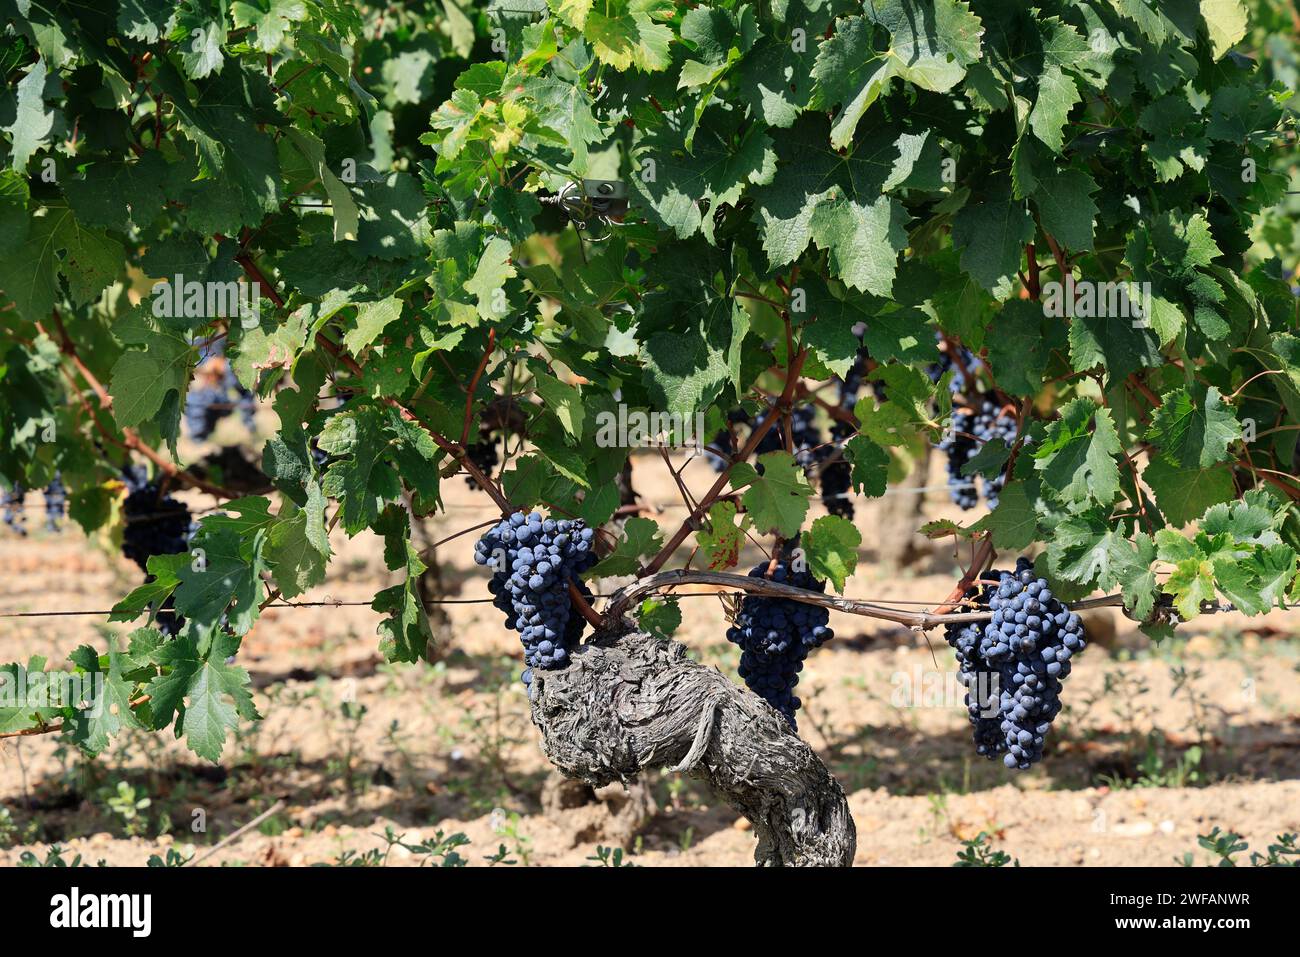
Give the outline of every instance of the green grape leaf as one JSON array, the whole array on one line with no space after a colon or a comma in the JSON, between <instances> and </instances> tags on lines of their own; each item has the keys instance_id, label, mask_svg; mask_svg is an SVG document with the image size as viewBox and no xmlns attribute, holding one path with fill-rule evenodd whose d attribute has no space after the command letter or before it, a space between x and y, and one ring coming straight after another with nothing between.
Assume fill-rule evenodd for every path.
<instances>
[{"instance_id":1,"label":"green grape leaf","mask_svg":"<svg viewBox=\"0 0 1300 957\"><path fill-rule=\"evenodd\" d=\"M473 274L463 285L464 290L476 298L478 315L489 322L502 318L510 308L503 288L506 281L516 276L516 270L511 261L512 252L509 242L499 237L493 237L484 249Z\"/></svg>"},{"instance_id":2,"label":"green grape leaf","mask_svg":"<svg viewBox=\"0 0 1300 957\"><path fill-rule=\"evenodd\" d=\"M998 506L971 527L971 531L988 531L992 532L995 548L1017 550L1026 548L1036 539L1038 532L1037 518L1033 501L1030 497L1027 483L1022 481L1012 481L1007 483L998 495Z\"/></svg>"},{"instance_id":3,"label":"green grape leaf","mask_svg":"<svg viewBox=\"0 0 1300 957\"><path fill-rule=\"evenodd\" d=\"M624 526L624 537L616 543L614 550L590 570L585 577L591 578L632 575L641 567L641 559L656 553L663 547L662 534L657 523L650 519L635 516L628 519Z\"/></svg>"},{"instance_id":4,"label":"green grape leaf","mask_svg":"<svg viewBox=\"0 0 1300 957\"><path fill-rule=\"evenodd\" d=\"M1245 5L1241 0L1200 0L1199 4L1201 15L1211 42L1212 52L1215 59L1219 59L1232 47L1244 38L1248 27L1248 17Z\"/></svg>"},{"instance_id":5,"label":"green grape leaf","mask_svg":"<svg viewBox=\"0 0 1300 957\"><path fill-rule=\"evenodd\" d=\"M600 61L617 70L626 70L632 67L649 72L664 70L670 65L669 45L675 36L669 27L652 21L672 15L673 5L665 0L610 0L598 9L587 0L575 3L567 2L555 4L556 12L562 19L581 30Z\"/></svg>"},{"instance_id":6,"label":"green grape leaf","mask_svg":"<svg viewBox=\"0 0 1300 957\"><path fill-rule=\"evenodd\" d=\"M1004 299L1010 295L1022 262L1022 255L1025 244L1032 240L1035 232L1033 220L1024 204L1011 198L1010 183L991 191L982 201L967 205L957 212L952 229L953 245L961 249L960 263L963 269L998 299Z\"/></svg>"},{"instance_id":7,"label":"green grape leaf","mask_svg":"<svg viewBox=\"0 0 1300 957\"><path fill-rule=\"evenodd\" d=\"M1081 100L1074 80L1055 64L1050 64L1039 78L1038 93L1029 117L1029 127L1040 140L1058 154L1063 150L1063 131L1071 108Z\"/></svg>"},{"instance_id":8,"label":"green grape leaf","mask_svg":"<svg viewBox=\"0 0 1300 957\"><path fill-rule=\"evenodd\" d=\"M1013 299L1005 303L990 324L986 341L989 353L989 363L1000 387L1011 395L1034 396L1041 387L1048 360L1049 338L1045 330L1047 322L1041 305L1030 300Z\"/></svg>"},{"instance_id":9,"label":"green grape leaf","mask_svg":"<svg viewBox=\"0 0 1300 957\"><path fill-rule=\"evenodd\" d=\"M584 434L585 410L581 389L562 382L545 371L534 370L534 381L538 392L549 411L557 417L569 437L574 440L580 440Z\"/></svg>"},{"instance_id":10,"label":"green grape leaf","mask_svg":"<svg viewBox=\"0 0 1300 957\"><path fill-rule=\"evenodd\" d=\"M815 81L814 100L818 106L842 105L831 135L831 143L836 149L846 146L853 138L858 122L875 100L888 89L891 79L896 76L925 90L947 92L965 76L966 67L979 62L982 25L966 3L955 0L938 0L932 3L915 0L886 0L867 6L862 17L850 17L840 22L834 35L822 42L812 74ZM889 33L888 47L883 49L875 43L877 28Z\"/></svg>"},{"instance_id":11,"label":"green grape leaf","mask_svg":"<svg viewBox=\"0 0 1300 957\"><path fill-rule=\"evenodd\" d=\"M632 190L644 200L644 206L651 220L685 239L703 228L708 236L713 234L713 216L721 205L737 203L747 185L769 183L776 171L776 157L770 136L754 125L742 133L739 112L712 108L704 112L691 148L686 145L687 119L681 111L666 117L662 124L638 139L633 157L640 170L631 179ZM707 201L709 213L704 212L703 201Z\"/></svg>"},{"instance_id":12,"label":"green grape leaf","mask_svg":"<svg viewBox=\"0 0 1300 957\"><path fill-rule=\"evenodd\" d=\"M291 599L324 582L326 570L332 551L327 534L324 515L326 502L316 482L307 482L307 506L300 508L289 500L285 502L267 537L265 556L283 598Z\"/></svg>"},{"instance_id":13,"label":"green grape leaf","mask_svg":"<svg viewBox=\"0 0 1300 957\"><path fill-rule=\"evenodd\" d=\"M239 649L239 638L214 628L202 642L190 630L158 648L153 657L163 672L151 680L145 689L150 697L149 707L157 728L166 727L175 718L178 736L184 735L187 746L202 758L215 762L220 759L227 733L237 727L239 719L254 720L260 718L249 690L250 678L244 668L224 663Z\"/></svg>"},{"instance_id":14,"label":"green grape leaf","mask_svg":"<svg viewBox=\"0 0 1300 957\"><path fill-rule=\"evenodd\" d=\"M554 132L573 154L572 169L575 174L581 175L587 172L589 147L601 141L606 132L593 113L591 98L584 86L560 80L554 77L530 77L523 83L523 94L530 102L540 123Z\"/></svg>"},{"instance_id":15,"label":"green grape leaf","mask_svg":"<svg viewBox=\"0 0 1300 957\"><path fill-rule=\"evenodd\" d=\"M64 707L50 701L50 681L59 679L57 673L50 675L45 674L45 658L33 657L26 666L19 664L0 665L0 733L10 733L43 726L64 714Z\"/></svg>"},{"instance_id":16,"label":"green grape leaf","mask_svg":"<svg viewBox=\"0 0 1300 957\"><path fill-rule=\"evenodd\" d=\"M1214 567L1212 563L1198 558L1192 558L1178 562L1173 570L1162 586L1165 593L1173 596L1175 608L1184 619L1193 618L1200 613L1201 603L1215 600L1214 575Z\"/></svg>"},{"instance_id":17,"label":"green grape leaf","mask_svg":"<svg viewBox=\"0 0 1300 957\"><path fill-rule=\"evenodd\" d=\"M331 204L334 225L333 236L336 241L357 239L359 227L359 211L350 190L331 170L326 160L324 143L311 133L291 127L286 132L288 137L312 165L315 175L319 180ZM269 0L274 5L296 5L302 10L299 0Z\"/></svg>"},{"instance_id":18,"label":"green grape leaf","mask_svg":"<svg viewBox=\"0 0 1300 957\"><path fill-rule=\"evenodd\" d=\"M141 40L147 43L156 43L164 34L167 23L175 11L175 4L166 0L119 0L118 18L117 22L118 28L126 37Z\"/></svg>"},{"instance_id":19,"label":"green grape leaf","mask_svg":"<svg viewBox=\"0 0 1300 957\"><path fill-rule=\"evenodd\" d=\"M1178 94L1172 94L1148 105L1139 116L1138 125L1153 137L1145 146L1145 151L1156 173L1158 181L1167 182L1176 179L1186 170L1200 171L1205 167L1209 152L1209 143L1195 119L1194 109L1187 99Z\"/></svg>"},{"instance_id":20,"label":"green grape leaf","mask_svg":"<svg viewBox=\"0 0 1300 957\"><path fill-rule=\"evenodd\" d=\"M839 516L828 515L818 518L801 536L801 544L807 559L809 570L820 580L829 581L837 592L843 593L846 579L854 573L858 556L857 550L862 542L861 532L849 521Z\"/></svg>"},{"instance_id":21,"label":"green grape leaf","mask_svg":"<svg viewBox=\"0 0 1300 957\"><path fill-rule=\"evenodd\" d=\"M155 322L142 305L117 323L114 330L120 340L129 345L143 345L144 349L130 349L121 355L111 371L109 390L113 398L113 414L119 426L125 428L134 427L153 419L162 407L169 392L182 396L187 390L190 366L193 359L193 351L186 337Z\"/></svg>"},{"instance_id":22,"label":"green grape leaf","mask_svg":"<svg viewBox=\"0 0 1300 957\"><path fill-rule=\"evenodd\" d=\"M322 485L324 494L341 502L341 524L350 535L354 535L370 525L378 516L382 500L396 498L400 493L400 484L391 464L387 461L388 443L382 432L380 419L372 408L346 411L331 418L319 436L319 445L324 451L340 458L330 464Z\"/></svg>"},{"instance_id":23,"label":"green grape leaf","mask_svg":"<svg viewBox=\"0 0 1300 957\"><path fill-rule=\"evenodd\" d=\"M967 477L977 475L992 478L1002 473L1010 454L1010 449L1002 438L996 438L983 444L972 458L962 465L960 474Z\"/></svg>"},{"instance_id":24,"label":"green grape leaf","mask_svg":"<svg viewBox=\"0 0 1300 957\"><path fill-rule=\"evenodd\" d=\"M1063 406L1059 419L1049 424L1044 441L1034 450L1034 464L1045 484L1074 510L1090 502L1109 505L1120 492L1119 467L1114 457L1123 452L1110 410L1096 405L1091 399L1080 397Z\"/></svg>"},{"instance_id":25,"label":"green grape leaf","mask_svg":"<svg viewBox=\"0 0 1300 957\"><path fill-rule=\"evenodd\" d=\"M752 518L754 530L760 534L776 533L785 538L793 538L798 532L808 511L813 492L802 470L788 452L774 451L760 456L758 462L765 471L760 476L752 465L742 462L733 467L730 476L731 486L736 489L746 488L741 502Z\"/></svg>"},{"instance_id":26,"label":"green grape leaf","mask_svg":"<svg viewBox=\"0 0 1300 957\"><path fill-rule=\"evenodd\" d=\"M15 119L3 130L12 138L10 146L10 169L25 171L31 156L46 143L53 127L54 114L46 109L43 96L47 75L47 66L44 59L38 59L17 84L17 102Z\"/></svg>"},{"instance_id":27,"label":"green grape leaf","mask_svg":"<svg viewBox=\"0 0 1300 957\"><path fill-rule=\"evenodd\" d=\"M1041 219L1043 227L1066 249L1078 251L1089 251L1093 249L1094 226L1099 208L1091 197L1099 188L1094 179L1082 170L1066 169L1041 182L1032 199Z\"/></svg>"},{"instance_id":28,"label":"green grape leaf","mask_svg":"<svg viewBox=\"0 0 1300 957\"><path fill-rule=\"evenodd\" d=\"M707 567L711 570L723 570L734 567L739 563L740 554L745 542L745 531L749 518L744 517L737 523L737 507L733 501L720 501L713 504L708 511L706 524L696 532L696 540L707 561Z\"/></svg>"},{"instance_id":29,"label":"green grape leaf","mask_svg":"<svg viewBox=\"0 0 1300 957\"><path fill-rule=\"evenodd\" d=\"M217 622L226 613L232 630L241 635L250 630L259 615L258 604L262 589L259 572L265 569L260 554L265 531L260 530L252 536L252 558L245 558L240 534L232 528L209 529L204 522L191 542L190 554L192 561L177 572L180 583L175 592L176 609L179 614L203 622Z\"/></svg>"},{"instance_id":30,"label":"green grape leaf","mask_svg":"<svg viewBox=\"0 0 1300 957\"><path fill-rule=\"evenodd\" d=\"M391 324L400 318L403 307L402 301L395 297L389 297L382 300L359 303L355 325L344 336L344 345L351 354L358 355L380 335Z\"/></svg>"},{"instance_id":31,"label":"green grape leaf","mask_svg":"<svg viewBox=\"0 0 1300 957\"><path fill-rule=\"evenodd\" d=\"M237 28L252 27L255 37L253 47L263 53L271 54L277 51L289 33L292 24L307 19L309 7L301 0L236 0L230 7L232 19Z\"/></svg>"},{"instance_id":32,"label":"green grape leaf","mask_svg":"<svg viewBox=\"0 0 1300 957\"><path fill-rule=\"evenodd\" d=\"M644 379L657 408L690 419L696 412L717 396L728 381L734 381L739 375L742 342L749 327L749 316L737 301L722 296L711 286L684 281L669 289L647 296L643 303L643 313L650 327L661 321L656 317L666 313L675 322L686 316L692 323L684 330L651 331L643 345Z\"/></svg>"},{"instance_id":33,"label":"green grape leaf","mask_svg":"<svg viewBox=\"0 0 1300 957\"><path fill-rule=\"evenodd\" d=\"M123 727L140 727L130 703L135 682L123 678L123 655L111 649L107 655L107 669L102 668L101 657L90 647L83 644L69 655L69 660L78 667L79 676L89 681L92 692L87 698L88 706L82 708L75 703L65 723L65 735L87 753L93 755L101 753ZM147 634L153 629L143 629Z\"/></svg>"},{"instance_id":34,"label":"green grape leaf","mask_svg":"<svg viewBox=\"0 0 1300 957\"><path fill-rule=\"evenodd\" d=\"M851 480L853 489L873 498L883 496L887 488L888 474L891 459L888 451L864 435L855 435L843 445L844 456L851 465Z\"/></svg>"},{"instance_id":35,"label":"green grape leaf","mask_svg":"<svg viewBox=\"0 0 1300 957\"><path fill-rule=\"evenodd\" d=\"M1155 411L1146 438L1156 444L1169 463L1184 468L1207 468L1230 458L1228 447L1243 436L1233 408L1225 405L1217 388L1211 386L1190 391L1185 387L1162 396L1162 404Z\"/></svg>"},{"instance_id":36,"label":"green grape leaf","mask_svg":"<svg viewBox=\"0 0 1300 957\"><path fill-rule=\"evenodd\" d=\"M124 231L132 224L143 227L150 225L163 210L165 199L164 187L168 173L167 163L154 151L146 151L136 162L115 161L97 162L89 166L81 178L70 180L64 184L64 191L79 223L92 227L106 227ZM168 276L189 270L175 269L151 274ZM200 250L206 266L206 250Z\"/></svg>"},{"instance_id":37,"label":"green grape leaf","mask_svg":"<svg viewBox=\"0 0 1300 957\"><path fill-rule=\"evenodd\" d=\"M1163 456L1151 460L1142 473L1144 482L1152 489L1158 506L1172 525L1181 526L1198 519L1210 506L1233 499L1235 494L1231 471L1223 466L1205 469L1197 467L1185 468L1171 464Z\"/></svg>"},{"instance_id":38,"label":"green grape leaf","mask_svg":"<svg viewBox=\"0 0 1300 957\"><path fill-rule=\"evenodd\" d=\"M408 566L405 582L377 592L371 606L374 611L387 615L377 626L381 654L389 661L415 662L425 657L435 638L416 584L418 577L424 567L411 549L412 564Z\"/></svg>"},{"instance_id":39,"label":"green grape leaf","mask_svg":"<svg viewBox=\"0 0 1300 957\"><path fill-rule=\"evenodd\" d=\"M888 124L861 130L852 150L843 156L826 145L826 118L809 114L777 141L778 169L771 183L753 191L764 251L775 268L797 260L811 241L830 255L832 273L852 288L887 297L892 287L898 254L906 245L906 211L897 200L880 194L887 185L901 185L913 172L916 155L910 148L914 143L896 127Z\"/></svg>"},{"instance_id":40,"label":"green grape leaf","mask_svg":"<svg viewBox=\"0 0 1300 957\"><path fill-rule=\"evenodd\" d=\"M778 0L773 5L772 35L760 38L745 57L730 79L738 99L772 128L788 128L811 103L815 81L813 70L821 48L816 39L824 33L830 22L830 5L816 0Z\"/></svg>"},{"instance_id":41,"label":"green grape leaf","mask_svg":"<svg viewBox=\"0 0 1300 957\"><path fill-rule=\"evenodd\" d=\"M668 597L650 598L642 602L637 611L636 618L641 629L652 636L665 640L670 639L682 622L682 616L679 599L673 595Z\"/></svg>"}]
</instances>

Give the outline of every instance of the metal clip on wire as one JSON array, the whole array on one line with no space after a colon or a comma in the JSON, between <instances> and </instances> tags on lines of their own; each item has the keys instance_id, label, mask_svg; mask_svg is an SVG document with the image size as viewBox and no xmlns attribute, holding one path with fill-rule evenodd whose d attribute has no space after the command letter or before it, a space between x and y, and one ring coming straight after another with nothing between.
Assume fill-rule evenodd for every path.
<instances>
[{"instance_id":1,"label":"metal clip on wire","mask_svg":"<svg viewBox=\"0 0 1300 957\"><path fill-rule=\"evenodd\" d=\"M543 203L560 206L578 233L588 233L586 239L591 242L604 242L612 236L612 225L622 222L628 207L626 185L619 181L583 179L581 183L566 182L555 196L541 198ZM592 235L592 225L593 221L606 228L602 235Z\"/></svg>"}]
</instances>

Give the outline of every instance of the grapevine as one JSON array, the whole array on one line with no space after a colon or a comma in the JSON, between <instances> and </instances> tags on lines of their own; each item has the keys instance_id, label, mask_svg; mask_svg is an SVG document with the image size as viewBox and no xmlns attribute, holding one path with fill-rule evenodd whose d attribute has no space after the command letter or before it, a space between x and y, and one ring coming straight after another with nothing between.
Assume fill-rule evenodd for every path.
<instances>
[{"instance_id":1,"label":"grapevine","mask_svg":"<svg viewBox=\"0 0 1300 957\"><path fill-rule=\"evenodd\" d=\"M1071 672L1071 658L1087 646L1080 618L1052 595L1047 581L1034 575L1032 563L1021 557L1014 572L987 572L988 582L970 593L980 607L992 610L990 622L947 626L945 637L956 652L962 680L968 689L966 701L978 753L991 759L1000 757L1008 768L1025 770L1042 759L1045 740L1061 707L1062 682Z\"/></svg>"},{"instance_id":2,"label":"grapevine","mask_svg":"<svg viewBox=\"0 0 1300 957\"><path fill-rule=\"evenodd\" d=\"M793 600L748 595L741 600L734 625L727 630L727 639L741 647L739 673L746 685L781 713L793 728L796 724L795 714L802 704L794 692L804 660L809 653L834 636L827 624L830 616L826 609ZM788 548L782 556L754 567L749 576L812 591L825 591L825 582L819 582L805 569L796 568L791 556L794 548Z\"/></svg>"},{"instance_id":3,"label":"grapevine","mask_svg":"<svg viewBox=\"0 0 1300 957\"><path fill-rule=\"evenodd\" d=\"M1295 70L1272 52L1291 20L1267 3L1046 0L1030 9L984 0L809 0L801 4L585 2L320 3L30 4L7 16L2 61L10 90L0 142L0 480L6 536L27 535L26 498L43 488L46 525L117 550L146 577L110 606L111 640L49 665L104 675L117 710L91 721L75 709L6 709L4 734L53 734L95 756L131 729L172 732L204 760L220 761L242 721L256 720L250 675L228 664L271 607L312 606L340 573L343 545L374 543L387 580L370 602L379 657L417 667L456 638L448 617L428 614L439 554L474 555L464 601L491 601L522 644L528 707L548 755L570 774L607 783L659 766L701 768L743 814L771 803L717 756L770 759L829 809L812 837L774 813L759 843L766 862L852 860L852 826L842 792L796 730L796 687L806 655L831 637L830 610L945 631L969 690L977 750L1020 772L1044 764L1065 678L1084 643L1079 610L1116 606L1153 641L1221 607L1256 616L1300 602L1300 315L1294 242ZM948 579L922 610L870 599L859 563L890 535L928 553ZM739 648L738 671L723 679L685 662L683 585L735 612L725 637ZM933 492L958 519L910 520L896 496ZM242 446L195 457L238 411ZM648 711L600 711L615 685ZM944 451L948 487L931 488L924 461ZM648 469L661 470L671 502L646 494Z\"/></svg>"},{"instance_id":4,"label":"grapevine","mask_svg":"<svg viewBox=\"0 0 1300 957\"><path fill-rule=\"evenodd\" d=\"M592 546L594 532L580 521L554 520L538 512L516 512L482 536L475 547L475 562L493 569L489 585L496 607L506 614L506 626L519 632L525 651L526 668L521 676L525 686L532 682L532 670L564 667L582 635L584 621L572 612L568 588L573 585L589 600L591 593L578 577L597 561Z\"/></svg>"}]
</instances>

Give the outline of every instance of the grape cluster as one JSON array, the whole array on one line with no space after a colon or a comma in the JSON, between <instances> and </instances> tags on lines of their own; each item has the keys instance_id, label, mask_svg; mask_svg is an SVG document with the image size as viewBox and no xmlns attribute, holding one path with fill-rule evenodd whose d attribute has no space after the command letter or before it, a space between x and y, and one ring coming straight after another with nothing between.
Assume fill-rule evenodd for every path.
<instances>
[{"instance_id":1,"label":"grape cluster","mask_svg":"<svg viewBox=\"0 0 1300 957\"><path fill-rule=\"evenodd\" d=\"M219 421L227 416L234 410L238 410L245 426L251 429L254 423L255 396L239 382L227 363L217 384L192 387L186 397L184 413L187 429L196 440L204 441L211 435Z\"/></svg>"},{"instance_id":2,"label":"grape cluster","mask_svg":"<svg viewBox=\"0 0 1300 957\"><path fill-rule=\"evenodd\" d=\"M796 461L804 470L806 474L811 474L829 451L823 442L821 433L815 422L816 410L810 404L793 409L791 416L791 436Z\"/></svg>"},{"instance_id":3,"label":"grape cluster","mask_svg":"<svg viewBox=\"0 0 1300 957\"><path fill-rule=\"evenodd\" d=\"M946 453L947 483L951 500L966 511L978 505L979 497L974 478L963 475L961 470L977 453L977 445L972 432L974 416L969 410L957 407L952 410L950 427L937 448Z\"/></svg>"},{"instance_id":4,"label":"grape cluster","mask_svg":"<svg viewBox=\"0 0 1300 957\"><path fill-rule=\"evenodd\" d=\"M952 378L949 382L949 391L954 395L962 393L965 389L966 384L962 369L963 364L967 371L974 373L981 367L980 360L968 349L962 346L961 353L962 364L958 364L945 348L941 348L939 362L929 364L926 370L931 382L937 383L948 370L955 370ZM936 332L936 338L942 339L940 334Z\"/></svg>"},{"instance_id":5,"label":"grape cluster","mask_svg":"<svg viewBox=\"0 0 1300 957\"><path fill-rule=\"evenodd\" d=\"M984 394L979 411L975 416L970 430L976 441L977 449L993 439L1001 439L1009 449L1017 439L1017 426L1015 417L1006 413L993 394ZM1004 485L1006 477L1004 470L991 479L985 479L983 483L983 492L990 510L997 507L1000 492Z\"/></svg>"},{"instance_id":6,"label":"grape cluster","mask_svg":"<svg viewBox=\"0 0 1300 957\"><path fill-rule=\"evenodd\" d=\"M466 451L468 457L486 476L490 477L499 462L499 456L496 444L489 435L476 442L467 446ZM472 475L466 475L466 481L471 489L478 489L478 483Z\"/></svg>"},{"instance_id":7,"label":"grape cluster","mask_svg":"<svg viewBox=\"0 0 1300 957\"><path fill-rule=\"evenodd\" d=\"M5 490L0 501L4 508L4 518L5 524L18 534L26 536L24 506L26 490L20 485L15 485L11 488Z\"/></svg>"},{"instance_id":8,"label":"grape cluster","mask_svg":"<svg viewBox=\"0 0 1300 957\"><path fill-rule=\"evenodd\" d=\"M192 530L191 514L188 506L178 500L163 494L157 481L140 481L140 472L125 470L123 474L129 493L122 508L125 520L121 553L147 572L147 559L154 555L172 554L186 551Z\"/></svg>"},{"instance_id":9,"label":"grape cluster","mask_svg":"<svg viewBox=\"0 0 1300 957\"><path fill-rule=\"evenodd\" d=\"M833 631L827 626L829 614L826 608L798 601L747 594L741 601L733 626L727 630L727 639L741 647L740 675L748 687L784 715L792 728L796 727L795 714L801 703L793 691L808 653L833 637ZM764 562L753 569L748 575L802 588L824 592L825 582L817 582L807 570L793 571L788 555L782 555L773 563Z\"/></svg>"},{"instance_id":10,"label":"grape cluster","mask_svg":"<svg viewBox=\"0 0 1300 957\"><path fill-rule=\"evenodd\" d=\"M742 408L737 408L730 411L727 416L729 427L718 431L709 444L712 448L723 452L729 456L734 456L738 450L733 430L736 425L753 425L752 420L748 413ZM728 460L706 448L708 459L715 472L722 472L728 464Z\"/></svg>"},{"instance_id":11,"label":"grape cluster","mask_svg":"<svg viewBox=\"0 0 1300 957\"><path fill-rule=\"evenodd\" d=\"M979 492L974 476L962 475L962 469L988 441L1000 437L1009 448L1017 437L1016 418L1004 411L994 392L980 395L978 410L959 406L953 408L950 427L938 447L947 454L947 479L951 500L965 510L973 509L979 503ZM1005 482L1005 473L999 473L995 478L983 480L983 490L989 509L997 507L1000 492Z\"/></svg>"},{"instance_id":12,"label":"grape cluster","mask_svg":"<svg viewBox=\"0 0 1300 957\"><path fill-rule=\"evenodd\" d=\"M807 474L811 474L829 451L824 445L815 421L816 411L812 406L801 406L792 410L790 420L790 433L794 458ZM785 434L783 421L777 420L761 438L754 451L755 457L785 448ZM755 468L759 475L764 474L764 466L756 464Z\"/></svg>"},{"instance_id":13,"label":"grape cluster","mask_svg":"<svg viewBox=\"0 0 1300 957\"><path fill-rule=\"evenodd\" d=\"M1070 674L1072 656L1086 647L1081 618L1053 596L1045 579L1035 577L1032 563L1021 557L1014 572L997 572L997 585L988 582L968 595L993 613L990 622L948 625L945 637L956 651L962 683L967 687L966 700L977 752L991 759L1001 754L1006 767L1025 770L1042 758L1045 738L1061 708L1062 681Z\"/></svg>"},{"instance_id":14,"label":"grape cluster","mask_svg":"<svg viewBox=\"0 0 1300 957\"><path fill-rule=\"evenodd\" d=\"M552 520L537 512L516 512L485 533L475 546L475 563L494 569L489 585L496 606L506 614L506 626L519 631L525 652L526 669L521 676L525 685L531 683L533 668L551 669L565 666L582 633L584 619L573 612L567 586L571 581L588 600L592 595L578 576L596 563L593 530L580 520Z\"/></svg>"},{"instance_id":15,"label":"grape cluster","mask_svg":"<svg viewBox=\"0 0 1300 957\"><path fill-rule=\"evenodd\" d=\"M61 478L61 474L56 472L54 476L43 492L46 517L46 530L53 532L57 532L66 513L67 501L66 489Z\"/></svg>"},{"instance_id":16,"label":"grape cluster","mask_svg":"<svg viewBox=\"0 0 1300 957\"><path fill-rule=\"evenodd\" d=\"M223 393L219 389L209 386L200 386L191 389L186 397L184 413L187 429L194 438L201 441L206 440L215 428L217 423L228 411Z\"/></svg>"},{"instance_id":17,"label":"grape cluster","mask_svg":"<svg viewBox=\"0 0 1300 957\"><path fill-rule=\"evenodd\" d=\"M854 506L849 494L852 485L851 478L851 465L844 456L843 448L844 442L851 438L855 431L851 425L840 421L832 423L831 436L834 451L838 451L838 456L824 465L820 472L820 491L823 504L829 514L853 520L855 512Z\"/></svg>"},{"instance_id":18,"label":"grape cluster","mask_svg":"<svg viewBox=\"0 0 1300 957\"><path fill-rule=\"evenodd\" d=\"M841 379L839 398L841 407L851 412L864 381L870 356L866 346L860 348L851 367ZM874 397L881 402L886 401L884 384L878 380L872 380L871 386Z\"/></svg>"}]
</instances>

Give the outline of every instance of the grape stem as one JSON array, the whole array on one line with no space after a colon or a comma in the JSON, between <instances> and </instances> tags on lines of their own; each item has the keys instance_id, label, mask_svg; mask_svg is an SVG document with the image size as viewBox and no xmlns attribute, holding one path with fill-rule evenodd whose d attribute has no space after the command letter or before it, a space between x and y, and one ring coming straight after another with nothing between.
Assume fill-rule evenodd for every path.
<instances>
[{"instance_id":1,"label":"grape stem","mask_svg":"<svg viewBox=\"0 0 1300 957\"><path fill-rule=\"evenodd\" d=\"M774 582L767 579L716 571L677 569L651 575L628 585L611 595L604 614L607 621L619 619L630 605L645 595L689 584L731 588L762 596L790 599L864 617L886 620L910 627L926 630L955 623L991 621L992 611L945 613L940 610L925 612L912 612L854 599L844 598ZM1071 610L1080 611L1103 607L1123 607L1123 598L1120 593L1081 600L1067 605ZM983 573L977 561L969 575L971 584Z\"/></svg>"},{"instance_id":2,"label":"grape stem","mask_svg":"<svg viewBox=\"0 0 1300 957\"><path fill-rule=\"evenodd\" d=\"M120 442L101 426L101 430L113 443L141 454L155 464L161 471L174 480L222 499L238 499L241 494L200 478L181 468L143 441L135 429L123 428ZM61 353L69 360L97 397L101 410L110 410L113 403L112 396L79 356L75 343L69 335L56 309L52 314L58 329ZM40 323L36 323L37 330L49 338L53 339ZM92 420L98 424L100 419L92 414Z\"/></svg>"},{"instance_id":3,"label":"grape stem","mask_svg":"<svg viewBox=\"0 0 1300 957\"><path fill-rule=\"evenodd\" d=\"M786 385L779 400L768 411L751 432L745 444L732 461L728 463L708 491L691 511L674 534L657 554L637 572L637 577L654 576L678 549L692 531L697 528L700 519L721 494L736 463L746 460L789 405L797 384L800 371L808 352L802 347L794 356L788 370Z\"/></svg>"},{"instance_id":4,"label":"grape stem","mask_svg":"<svg viewBox=\"0 0 1300 957\"><path fill-rule=\"evenodd\" d=\"M469 473L500 509L503 515L516 511L500 488L472 462L463 445L450 441L438 433L396 399L386 396L381 398L382 402L395 410L403 420L420 426L442 450L452 456L465 471ZM284 298L266 277L248 252L244 251L235 257L235 261L241 266L249 277L259 284L265 295L280 309L286 304ZM364 379L363 369L357 361L329 339L322 330L316 333L316 342L328 353L347 368L352 375L359 379Z\"/></svg>"}]
</instances>

